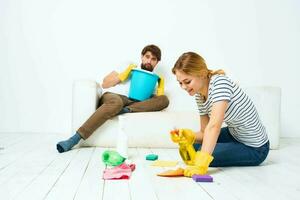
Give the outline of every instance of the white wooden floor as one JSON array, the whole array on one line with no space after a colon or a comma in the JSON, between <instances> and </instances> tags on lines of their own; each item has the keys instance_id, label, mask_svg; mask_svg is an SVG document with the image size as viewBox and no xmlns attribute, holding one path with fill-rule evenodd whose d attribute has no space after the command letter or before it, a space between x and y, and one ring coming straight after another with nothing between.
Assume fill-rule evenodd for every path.
<instances>
[{"instance_id":1,"label":"white wooden floor","mask_svg":"<svg viewBox=\"0 0 300 200\"><path fill-rule=\"evenodd\" d=\"M281 150L274 150L270 152L269 156L262 166L252 167L210 168L209 172L214 178L214 183L196 183L192 179L183 177L177 178L163 178L155 175L169 168L150 167L151 161L145 161L145 155L152 153L158 154L161 160L180 160L176 149L130 149L129 154L136 165L136 169L129 180L116 180L104 181L101 176L105 166L100 159L104 148L85 148L77 149L61 154L57 153L55 145L58 140L66 138L56 134L39 134L1 133L0 138L0 152L0 200L18 199L22 200L49 199L54 200L85 199L89 200L98 199L109 200L116 199L124 200L128 199L139 200L169 200L184 199L188 200L197 199L250 199L300 199L300 139L281 139Z\"/></svg>"}]
</instances>

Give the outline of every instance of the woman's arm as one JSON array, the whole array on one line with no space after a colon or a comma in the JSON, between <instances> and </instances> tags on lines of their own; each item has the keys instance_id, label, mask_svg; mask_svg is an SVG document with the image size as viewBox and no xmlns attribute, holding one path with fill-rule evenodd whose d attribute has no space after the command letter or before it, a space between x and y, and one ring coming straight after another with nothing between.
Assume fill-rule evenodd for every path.
<instances>
[{"instance_id":1,"label":"woman's arm","mask_svg":"<svg viewBox=\"0 0 300 200\"><path fill-rule=\"evenodd\" d=\"M208 115L201 115L200 118L200 126L201 128L199 132L196 132L196 142L198 143L202 143L203 139L203 137L204 131L209 121L209 119Z\"/></svg>"},{"instance_id":2,"label":"woman's arm","mask_svg":"<svg viewBox=\"0 0 300 200\"><path fill-rule=\"evenodd\" d=\"M206 127L205 128L203 136L203 140L202 144L201 151L206 152L210 154L212 154L213 151L215 147L217 140L219 136L221 127L224 119L225 113L226 110L228 106L228 102L226 101L220 101L213 104L212 109L211 115L209 119L209 121Z\"/></svg>"}]
</instances>

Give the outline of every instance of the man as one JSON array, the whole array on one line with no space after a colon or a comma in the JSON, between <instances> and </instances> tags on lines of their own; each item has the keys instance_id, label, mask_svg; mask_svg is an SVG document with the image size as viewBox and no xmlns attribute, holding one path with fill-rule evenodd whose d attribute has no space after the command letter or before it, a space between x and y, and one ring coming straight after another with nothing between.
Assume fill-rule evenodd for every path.
<instances>
[{"instance_id":1,"label":"man","mask_svg":"<svg viewBox=\"0 0 300 200\"><path fill-rule=\"evenodd\" d=\"M99 100L99 105L100 105L97 109L90 117L76 132L72 137L67 140L59 142L57 145L57 149L60 153L68 151L74 146L82 139L86 139L99 127L103 124L109 119L119 114L134 112L140 112L159 111L167 107L169 103L168 98L164 94L164 79L160 77L157 89L157 93L150 98L143 101L136 101L127 97L127 94L123 94L115 93L108 91L103 94ZM141 53L141 60L142 62L140 68L152 72L155 68L161 59L161 51L157 46L153 45L149 45L144 47ZM104 78L102 84L102 89L113 89L120 85L124 86L130 75L132 69L137 66L130 64L124 71L120 73L113 71Z\"/></svg>"}]
</instances>

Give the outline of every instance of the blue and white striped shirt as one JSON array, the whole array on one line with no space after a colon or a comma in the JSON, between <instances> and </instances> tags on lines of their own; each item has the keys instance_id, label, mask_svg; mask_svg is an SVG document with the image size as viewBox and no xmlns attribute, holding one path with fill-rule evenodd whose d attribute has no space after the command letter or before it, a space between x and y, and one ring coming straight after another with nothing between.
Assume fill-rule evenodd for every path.
<instances>
[{"instance_id":1,"label":"blue and white striped shirt","mask_svg":"<svg viewBox=\"0 0 300 200\"><path fill-rule=\"evenodd\" d=\"M213 103L220 101L228 101L228 107L225 112L224 121L227 125L231 134L236 140L249 146L256 147L260 147L268 141L266 130L260 119L257 111L253 103L246 93L236 84L232 81L225 75L215 75L211 77L209 85L208 93L208 97L206 101L204 101L204 97L200 94L196 94L195 97L200 115L208 115L210 118Z\"/></svg>"}]
</instances>

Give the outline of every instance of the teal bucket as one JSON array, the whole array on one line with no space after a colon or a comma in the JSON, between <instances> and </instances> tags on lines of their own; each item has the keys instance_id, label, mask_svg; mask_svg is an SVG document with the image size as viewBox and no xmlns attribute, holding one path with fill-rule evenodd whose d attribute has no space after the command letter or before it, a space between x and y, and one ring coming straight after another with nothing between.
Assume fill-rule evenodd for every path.
<instances>
[{"instance_id":1,"label":"teal bucket","mask_svg":"<svg viewBox=\"0 0 300 200\"><path fill-rule=\"evenodd\" d=\"M129 94L129 98L140 101L146 100L146 99L150 98L153 93L157 82L159 78L159 76L151 72L145 70L139 69L133 69L131 73L131 80Z\"/></svg>"}]
</instances>

